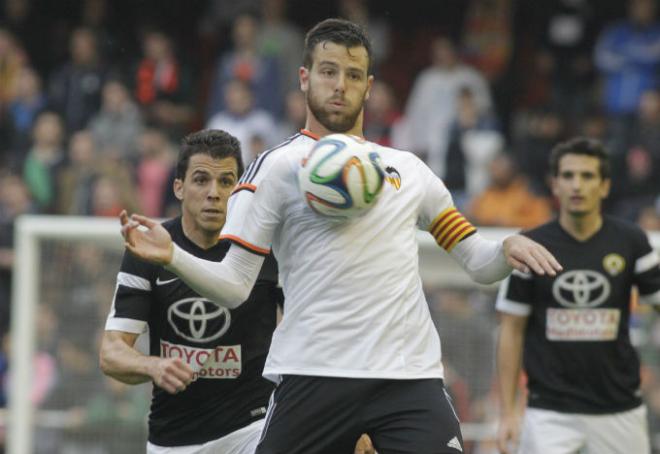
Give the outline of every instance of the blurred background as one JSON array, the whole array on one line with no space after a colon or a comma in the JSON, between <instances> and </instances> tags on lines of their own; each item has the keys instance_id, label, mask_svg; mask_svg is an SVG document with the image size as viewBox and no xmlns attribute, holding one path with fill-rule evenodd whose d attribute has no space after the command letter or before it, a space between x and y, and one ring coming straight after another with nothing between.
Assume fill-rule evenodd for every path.
<instances>
[{"instance_id":1,"label":"blurred background","mask_svg":"<svg viewBox=\"0 0 660 454\"><path fill-rule=\"evenodd\" d=\"M369 140L418 153L446 183L463 213L478 226L529 228L552 218L555 207L547 183L548 152L558 141L579 134L603 140L614 162L613 189L605 211L639 223L646 231L660 230L660 25L656 0L372 0L0 0L0 338L0 406L6 405L10 342L11 288L15 219L22 214L43 214L114 217L124 208L160 218L177 214L178 205L171 192L178 142L187 133L204 127L226 129L241 140L245 162L304 126L305 104L297 83L304 33L319 20L337 15L364 24L373 40L375 83L365 111L365 135ZM32 402L43 411L35 429L35 453L125 453L143 450L149 398L148 386L129 388L99 375L96 343L111 301L121 250L92 243L46 241L40 249L39 302ZM477 424L465 452L494 453L489 437L497 417L496 392L493 383L495 320L493 288L451 287L427 280L427 293L442 339L449 384L463 422ZM644 360L643 375L655 448L660 453L660 322L644 308L636 308L632 332ZM7 434L0 429L0 446Z\"/></svg>"}]
</instances>

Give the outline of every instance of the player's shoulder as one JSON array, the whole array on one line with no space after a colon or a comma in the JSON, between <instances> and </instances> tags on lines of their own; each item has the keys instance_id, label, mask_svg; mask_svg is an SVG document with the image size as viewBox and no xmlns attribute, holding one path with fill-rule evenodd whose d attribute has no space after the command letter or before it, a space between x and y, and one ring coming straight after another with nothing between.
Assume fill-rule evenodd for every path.
<instances>
[{"instance_id":1,"label":"player's shoulder","mask_svg":"<svg viewBox=\"0 0 660 454\"><path fill-rule=\"evenodd\" d=\"M533 228L521 231L521 234L526 236L536 241L541 243L545 243L549 241L555 240L562 236L562 230L558 220L554 219L552 220Z\"/></svg>"},{"instance_id":2,"label":"player's shoulder","mask_svg":"<svg viewBox=\"0 0 660 454\"><path fill-rule=\"evenodd\" d=\"M181 228L181 216L169 219L168 219L161 222L161 225L171 234L176 232L176 230Z\"/></svg>"},{"instance_id":3,"label":"player's shoulder","mask_svg":"<svg viewBox=\"0 0 660 454\"><path fill-rule=\"evenodd\" d=\"M603 215L603 224L611 229L616 231L634 234L638 234L643 235L644 233L642 229L635 223L625 219L608 215Z\"/></svg>"},{"instance_id":4,"label":"player's shoulder","mask_svg":"<svg viewBox=\"0 0 660 454\"><path fill-rule=\"evenodd\" d=\"M262 152L249 164L239 182L239 184L256 184L266 175L275 169L287 169L291 167L291 163L299 161L304 155L315 143L316 139L302 132L294 134L279 144Z\"/></svg>"},{"instance_id":5,"label":"player's shoulder","mask_svg":"<svg viewBox=\"0 0 660 454\"><path fill-rule=\"evenodd\" d=\"M628 220L607 215L603 216L603 225L606 230L606 235L614 240L618 242L628 240L637 243L647 241L647 234L636 224Z\"/></svg>"},{"instance_id":6,"label":"player's shoulder","mask_svg":"<svg viewBox=\"0 0 660 454\"><path fill-rule=\"evenodd\" d=\"M120 272L129 274L149 280L157 273L161 266L146 261L127 251L124 254L120 270ZM168 232L175 243L180 244L183 233L180 216L172 219L165 220L161 224Z\"/></svg>"},{"instance_id":7,"label":"player's shoulder","mask_svg":"<svg viewBox=\"0 0 660 454\"><path fill-rule=\"evenodd\" d=\"M384 163L393 163L397 164L403 168L410 169L418 169L423 167L427 167L423 160L413 153L408 151L373 143L376 149Z\"/></svg>"}]
</instances>

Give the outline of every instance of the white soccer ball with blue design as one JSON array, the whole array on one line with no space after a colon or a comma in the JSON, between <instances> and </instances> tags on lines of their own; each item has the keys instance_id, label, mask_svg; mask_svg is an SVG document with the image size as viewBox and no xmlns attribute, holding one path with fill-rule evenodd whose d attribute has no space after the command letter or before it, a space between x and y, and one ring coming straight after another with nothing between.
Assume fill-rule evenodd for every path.
<instances>
[{"instance_id":1,"label":"white soccer ball with blue design","mask_svg":"<svg viewBox=\"0 0 660 454\"><path fill-rule=\"evenodd\" d=\"M348 219L360 216L370 209L376 202L382 190L384 179L384 172L380 163L380 158L374 145L356 136L341 134L333 134L321 138L315 145L303 161L298 173L298 180L301 193L312 210L321 215L336 219Z\"/></svg>"}]
</instances>

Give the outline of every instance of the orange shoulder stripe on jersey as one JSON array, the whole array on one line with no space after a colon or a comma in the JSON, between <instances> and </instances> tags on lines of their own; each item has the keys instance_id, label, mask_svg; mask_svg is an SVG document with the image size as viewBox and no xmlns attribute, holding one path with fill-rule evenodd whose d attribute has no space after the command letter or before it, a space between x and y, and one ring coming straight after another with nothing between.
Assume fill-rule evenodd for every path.
<instances>
[{"instance_id":1,"label":"orange shoulder stripe on jersey","mask_svg":"<svg viewBox=\"0 0 660 454\"><path fill-rule=\"evenodd\" d=\"M468 235L476 231L475 227L468 223L462 228L451 238L450 238L445 247L445 251L449 252L463 239Z\"/></svg>"},{"instance_id":2,"label":"orange shoulder stripe on jersey","mask_svg":"<svg viewBox=\"0 0 660 454\"><path fill-rule=\"evenodd\" d=\"M315 140L320 140L321 137L318 135L306 129L301 129L300 132L301 134L309 137Z\"/></svg>"},{"instance_id":3,"label":"orange shoulder stripe on jersey","mask_svg":"<svg viewBox=\"0 0 660 454\"><path fill-rule=\"evenodd\" d=\"M267 255L270 253L270 249L261 248L250 243L234 235L220 235L220 240L226 239L236 243L241 246L259 255Z\"/></svg>"},{"instance_id":4,"label":"orange shoulder stripe on jersey","mask_svg":"<svg viewBox=\"0 0 660 454\"><path fill-rule=\"evenodd\" d=\"M247 183L242 183L244 184L240 184L235 187L231 194L232 195L243 190L247 190L251 192L255 192L257 188L256 185L251 184Z\"/></svg>"},{"instance_id":5,"label":"orange shoulder stripe on jersey","mask_svg":"<svg viewBox=\"0 0 660 454\"><path fill-rule=\"evenodd\" d=\"M452 206L442 211L431 223L429 230L429 232L433 232L438 227L447 219L447 217L454 213L458 213L457 209Z\"/></svg>"}]
</instances>

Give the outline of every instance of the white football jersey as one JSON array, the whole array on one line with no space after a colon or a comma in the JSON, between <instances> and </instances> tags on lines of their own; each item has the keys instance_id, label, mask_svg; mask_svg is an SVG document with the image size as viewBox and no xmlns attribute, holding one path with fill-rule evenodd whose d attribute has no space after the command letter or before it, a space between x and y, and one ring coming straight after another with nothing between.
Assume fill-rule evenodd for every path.
<instances>
[{"instance_id":1,"label":"white football jersey","mask_svg":"<svg viewBox=\"0 0 660 454\"><path fill-rule=\"evenodd\" d=\"M305 202L297 184L297 173L303 159L317 141L310 133L303 131L276 148L263 153L249 166L229 202L227 222L220 235L258 254L267 254L271 247L277 259L285 298L283 319L275 331L264 371L266 377L275 381L283 374L364 378L411 379L443 377L439 336L432 322L418 270L418 247L415 231L420 228L431 232L447 251L476 230L454 208L449 191L424 163L411 153L377 146L386 174L386 181L378 201L364 216L344 222L336 222L315 213Z\"/></svg>"}]
</instances>

